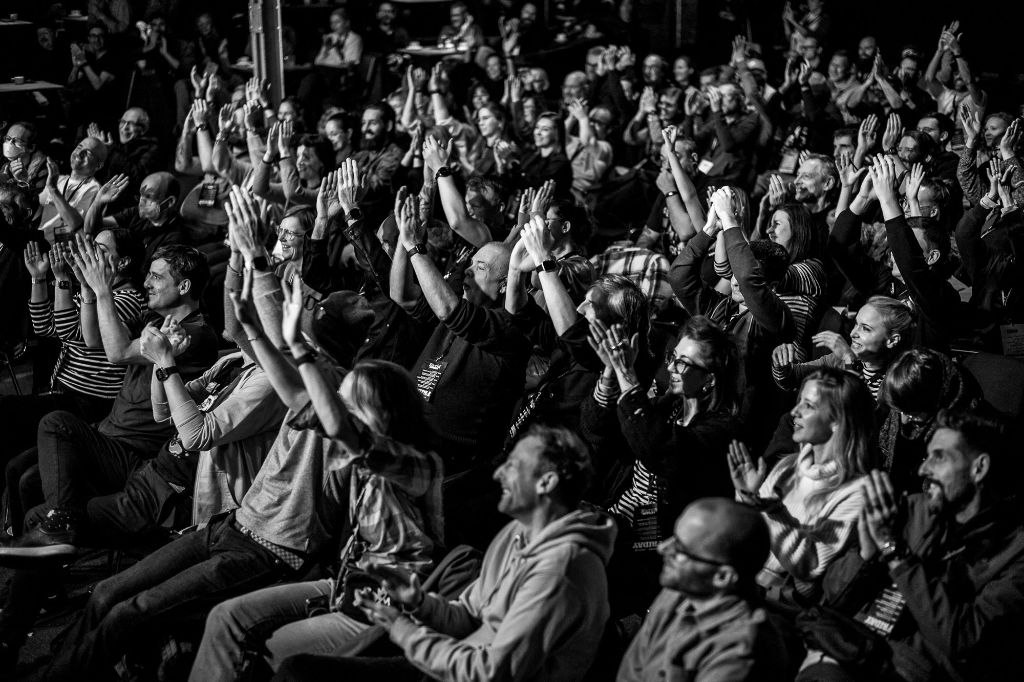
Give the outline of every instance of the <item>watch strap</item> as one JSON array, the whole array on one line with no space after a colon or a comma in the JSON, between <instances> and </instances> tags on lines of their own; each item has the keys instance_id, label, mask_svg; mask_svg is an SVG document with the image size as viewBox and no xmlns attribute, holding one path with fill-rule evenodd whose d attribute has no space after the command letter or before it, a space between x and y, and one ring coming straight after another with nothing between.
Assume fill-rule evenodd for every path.
<instances>
[{"instance_id":1,"label":"watch strap","mask_svg":"<svg viewBox=\"0 0 1024 682\"><path fill-rule=\"evenodd\" d=\"M549 258L541 262L537 267L537 271L544 272L557 272L558 268L558 262L554 259Z\"/></svg>"},{"instance_id":2,"label":"watch strap","mask_svg":"<svg viewBox=\"0 0 1024 682\"><path fill-rule=\"evenodd\" d=\"M180 370L177 366L169 366L167 367L160 367L156 368L156 377L159 381L164 382L171 376L175 374L179 374Z\"/></svg>"},{"instance_id":3,"label":"watch strap","mask_svg":"<svg viewBox=\"0 0 1024 682\"><path fill-rule=\"evenodd\" d=\"M415 243L412 247L407 249L408 257L418 254L428 255L427 247L425 243Z\"/></svg>"}]
</instances>

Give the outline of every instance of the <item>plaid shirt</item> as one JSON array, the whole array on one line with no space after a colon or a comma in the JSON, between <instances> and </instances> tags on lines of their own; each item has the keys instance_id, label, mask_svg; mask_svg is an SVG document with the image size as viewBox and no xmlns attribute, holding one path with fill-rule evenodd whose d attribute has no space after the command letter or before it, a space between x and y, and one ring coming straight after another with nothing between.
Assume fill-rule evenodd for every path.
<instances>
[{"instance_id":1,"label":"plaid shirt","mask_svg":"<svg viewBox=\"0 0 1024 682\"><path fill-rule=\"evenodd\" d=\"M614 246L591 258L591 262L595 267L597 277L612 274L624 275L637 284L651 305L653 311L659 310L675 297L668 280L669 262L664 255L645 249L634 247L618 247Z\"/></svg>"}]
</instances>

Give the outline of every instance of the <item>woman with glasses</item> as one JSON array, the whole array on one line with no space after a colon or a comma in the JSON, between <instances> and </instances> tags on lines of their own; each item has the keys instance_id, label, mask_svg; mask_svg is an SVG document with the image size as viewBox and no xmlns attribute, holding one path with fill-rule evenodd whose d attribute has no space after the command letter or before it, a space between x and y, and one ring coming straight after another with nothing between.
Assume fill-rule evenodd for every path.
<instances>
[{"instance_id":1,"label":"woman with glasses","mask_svg":"<svg viewBox=\"0 0 1024 682\"><path fill-rule=\"evenodd\" d=\"M36 148L37 130L32 123L19 121L10 125L3 137L3 159L0 165L0 181L11 182L29 190L30 197L34 202L44 188L47 176L47 156Z\"/></svg>"},{"instance_id":2,"label":"woman with glasses","mask_svg":"<svg viewBox=\"0 0 1024 682\"><path fill-rule=\"evenodd\" d=\"M606 367L592 396L582 404L582 429L590 442L597 446L620 433L626 447L617 448L621 466L611 472L607 484L611 490L609 509L620 523L619 547L609 569L610 583L628 586L621 613L642 613L657 591L657 579L661 561L657 551L658 543L672 534L674 521L690 501L706 496L727 496L732 492L727 461L722 452L739 430L737 384L738 362L736 348L728 334L706 317L694 316L684 324L677 343L667 357L668 386L665 395L651 399L635 368L639 347L639 334L627 336L622 325L591 324L591 344ZM619 581L611 574L622 571Z\"/></svg>"},{"instance_id":3,"label":"woman with glasses","mask_svg":"<svg viewBox=\"0 0 1024 682\"><path fill-rule=\"evenodd\" d=\"M274 255L280 257L276 267L276 273L283 282L291 283L295 276L299 275L307 236L312 231L315 215L313 209L308 206L294 206L285 212L277 229L278 248L274 248Z\"/></svg>"},{"instance_id":4,"label":"woman with glasses","mask_svg":"<svg viewBox=\"0 0 1024 682\"><path fill-rule=\"evenodd\" d=\"M771 554L757 579L771 601L783 607L802 607L813 603L819 595L820 581L830 563L844 552L855 539L858 518L864 505L862 478L873 467L875 451L874 402L862 380L853 374L832 368L821 368L807 377L802 386L797 404L791 411L794 423L793 439L799 451L784 457L770 470L763 456L755 463L742 442L734 440L728 450L728 463L737 499L761 510L771 534Z\"/></svg>"}]
</instances>

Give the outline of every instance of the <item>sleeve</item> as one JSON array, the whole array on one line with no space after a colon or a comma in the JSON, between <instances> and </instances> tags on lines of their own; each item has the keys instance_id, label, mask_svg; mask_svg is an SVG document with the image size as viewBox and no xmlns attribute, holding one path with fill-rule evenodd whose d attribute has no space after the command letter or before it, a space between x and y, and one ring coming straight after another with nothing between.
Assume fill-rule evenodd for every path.
<instances>
[{"instance_id":1,"label":"sleeve","mask_svg":"<svg viewBox=\"0 0 1024 682\"><path fill-rule=\"evenodd\" d=\"M879 264L868 255L860 243L860 217L846 209L836 217L832 233L828 240L828 254L838 269L860 295L870 295L883 288L881 282L882 276Z\"/></svg>"},{"instance_id":2,"label":"sleeve","mask_svg":"<svg viewBox=\"0 0 1024 682\"><path fill-rule=\"evenodd\" d=\"M916 557L910 557L890 571L923 637L954 660L962 660L968 657L984 642L1001 639L997 633L1008 620L1020 618L1017 614L1024 613L1024 562L1019 555L996 575L981 586L977 593L968 596L964 594L963 578L958 575L932 575Z\"/></svg>"},{"instance_id":3,"label":"sleeve","mask_svg":"<svg viewBox=\"0 0 1024 682\"><path fill-rule=\"evenodd\" d=\"M52 299L44 302L29 302L29 310L34 334L38 336L53 337L58 336L55 321L55 314L53 308L53 304ZM77 319L77 311L71 311L76 313L75 316Z\"/></svg>"},{"instance_id":4,"label":"sleeve","mask_svg":"<svg viewBox=\"0 0 1024 682\"><path fill-rule=\"evenodd\" d=\"M284 196L288 203L302 205L315 205L319 190L310 190L302 186L298 173L294 156L281 159L279 166L281 178L281 185Z\"/></svg>"},{"instance_id":5,"label":"sleeve","mask_svg":"<svg viewBox=\"0 0 1024 682\"><path fill-rule=\"evenodd\" d=\"M703 284L700 277L700 271L701 265L714 242L714 238L707 235L704 231L700 229L695 236L690 239L671 265L668 276L669 282L673 291L685 309L692 315L700 314L700 298L703 288Z\"/></svg>"},{"instance_id":6,"label":"sleeve","mask_svg":"<svg viewBox=\"0 0 1024 682\"><path fill-rule=\"evenodd\" d=\"M52 311L53 330L56 332L56 336L64 341L81 340L80 310L77 304L75 308L70 308L59 311ZM35 320L33 315L33 326L35 330ZM41 333L36 331L37 334Z\"/></svg>"},{"instance_id":7,"label":"sleeve","mask_svg":"<svg viewBox=\"0 0 1024 682\"><path fill-rule=\"evenodd\" d=\"M853 482L833 494L842 496L828 514L816 518L812 524L805 524L793 517L781 502L763 511L770 532L772 553L786 571L799 581L812 581L823 575L828 566L846 547L856 529L857 518L864 503L863 492L859 482ZM774 494L774 484L778 476L771 476L762 486L760 494L765 497Z\"/></svg>"},{"instance_id":8,"label":"sleeve","mask_svg":"<svg viewBox=\"0 0 1024 682\"><path fill-rule=\"evenodd\" d=\"M402 648L410 662L436 679L474 682L534 679L541 669L545 659L569 634L585 626L585 615L590 598L580 586L569 580L562 574L537 571L527 576L518 587L515 597L491 643L485 646L469 643L423 626L418 626L409 619L402 617L393 626L391 638Z\"/></svg>"},{"instance_id":9,"label":"sleeve","mask_svg":"<svg viewBox=\"0 0 1024 682\"><path fill-rule=\"evenodd\" d=\"M392 179L400 164L402 155L401 150L397 145L391 145L391 147L383 152L377 162L367 174L367 187L370 192L390 192L392 188Z\"/></svg>"},{"instance_id":10,"label":"sleeve","mask_svg":"<svg viewBox=\"0 0 1024 682\"><path fill-rule=\"evenodd\" d=\"M172 419L184 448L193 451L207 450L231 442L237 442L278 427L284 412L284 407L273 390L264 372L258 370L234 389L225 399L209 412L201 412L193 402L177 406L172 412ZM193 395L202 391L211 376L209 372L200 380L189 382L188 389Z\"/></svg>"},{"instance_id":11,"label":"sleeve","mask_svg":"<svg viewBox=\"0 0 1024 682\"><path fill-rule=\"evenodd\" d=\"M138 216L138 211L135 207L124 209L111 216L119 228L128 228L133 220Z\"/></svg>"},{"instance_id":12,"label":"sleeve","mask_svg":"<svg viewBox=\"0 0 1024 682\"><path fill-rule=\"evenodd\" d=\"M790 310L774 291L769 287L762 274L760 266L739 229L726 230L725 238L730 265L738 282L746 305L761 328L771 335L782 340L790 340L795 332L795 325Z\"/></svg>"},{"instance_id":13,"label":"sleeve","mask_svg":"<svg viewBox=\"0 0 1024 682\"><path fill-rule=\"evenodd\" d=\"M907 221L902 215L885 222L888 246L899 269L903 280L922 316L936 323L939 328L949 328L949 316L956 311L949 310L946 294L946 280L928 266L924 254Z\"/></svg>"},{"instance_id":14,"label":"sleeve","mask_svg":"<svg viewBox=\"0 0 1024 682\"><path fill-rule=\"evenodd\" d=\"M747 115L741 116L734 126L730 126L721 112L713 112L711 119L718 140L724 151L731 154L739 153L756 132L758 120L756 117Z\"/></svg>"},{"instance_id":15,"label":"sleeve","mask_svg":"<svg viewBox=\"0 0 1024 682\"><path fill-rule=\"evenodd\" d=\"M443 322L450 331L483 351L497 355L511 356L529 354L529 348L527 340L510 322L508 314L503 310L489 310L471 303L461 298L454 311Z\"/></svg>"},{"instance_id":16,"label":"sleeve","mask_svg":"<svg viewBox=\"0 0 1024 682\"><path fill-rule=\"evenodd\" d=\"M970 283L975 289L979 289L984 278L984 267L986 263L986 247L981 237L982 228L990 211L979 204L973 206L964 213L957 225L955 231L955 241L963 263L964 269L970 277Z\"/></svg>"},{"instance_id":17,"label":"sleeve","mask_svg":"<svg viewBox=\"0 0 1024 682\"><path fill-rule=\"evenodd\" d=\"M624 436L632 454L654 474L670 478L676 474L680 468L686 466L686 458L707 449L707 443L700 435L698 428L682 427L668 421L647 398L646 392L638 386L622 395L618 403L618 419Z\"/></svg>"},{"instance_id":18,"label":"sleeve","mask_svg":"<svg viewBox=\"0 0 1024 682\"><path fill-rule=\"evenodd\" d=\"M961 153L956 173L958 181L965 197L972 205L978 203L983 193L982 186L979 180L979 169L977 165L977 153L975 149L965 147Z\"/></svg>"}]
</instances>

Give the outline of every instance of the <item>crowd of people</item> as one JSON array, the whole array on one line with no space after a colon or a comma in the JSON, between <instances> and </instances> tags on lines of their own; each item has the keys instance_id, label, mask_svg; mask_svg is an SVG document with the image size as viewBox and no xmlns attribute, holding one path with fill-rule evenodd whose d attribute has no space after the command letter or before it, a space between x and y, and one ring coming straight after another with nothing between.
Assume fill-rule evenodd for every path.
<instances>
[{"instance_id":1,"label":"crowd of people","mask_svg":"<svg viewBox=\"0 0 1024 682\"><path fill-rule=\"evenodd\" d=\"M896 681L1013 679L1024 625L1024 523L1014 421L1023 413L1024 297L1014 255L1024 229L1023 106L976 76L965 50L985 33L968 21L930 27L932 46L890 44L840 31L823 0L779 7L778 47L754 29L711 54L635 54L632 2L557 2L547 18L533 1L451 2L434 52L419 50L395 3L335 8L306 56L300 27L283 27L285 64L300 64L275 107L268 82L252 76L252 52L210 13L187 13L185 3L89 0L87 46L40 20L38 68L53 68L64 88L22 95L23 119L5 121L0 166L0 350L6 365L31 356L35 386L0 396L1 566L0 673L49 680L505 680ZM18 669L19 654L42 612L59 606L70 566L96 548L118 552L117 570L96 584L37 670Z\"/></svg>"}]
</instances>

